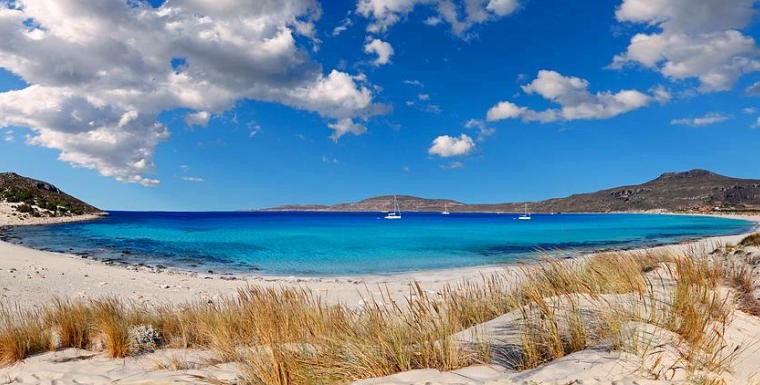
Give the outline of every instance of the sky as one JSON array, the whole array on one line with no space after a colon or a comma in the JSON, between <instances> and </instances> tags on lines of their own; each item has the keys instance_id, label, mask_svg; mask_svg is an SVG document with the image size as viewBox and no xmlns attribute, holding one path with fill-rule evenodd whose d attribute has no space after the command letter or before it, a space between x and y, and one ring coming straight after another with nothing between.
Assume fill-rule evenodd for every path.
<instances>
[{"instance_id":1,"label":"sky","mask_svg":"<svg viewBox=\"0 0 760 385\"><path fill-rule=\"evenodd\" d=\"M291 203L340 203L383 194L407 194L476 203L539 200L650 180L665 172L703 168L729 176L760 179L760 93L759 4L751 0L371 0L337 1L297 0L110 0L0 0L0 169L51 182L67 192L106 210L230 210L268 207Z\"/></svg>"}]
</instances>

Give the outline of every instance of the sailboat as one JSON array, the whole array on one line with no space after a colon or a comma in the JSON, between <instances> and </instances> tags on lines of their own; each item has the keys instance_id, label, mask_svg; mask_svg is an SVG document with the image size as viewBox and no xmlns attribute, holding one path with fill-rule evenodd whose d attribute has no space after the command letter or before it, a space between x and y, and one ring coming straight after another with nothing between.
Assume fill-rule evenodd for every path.
<instances>
[{"instance_id":1,"label":"sailboat","mask_svg":"<svg viewBox=\"0 0 760 385\"><path fill-rule=\"evenodd\" d=\"M529 213L528 214L527 204L527 202L524 206L524 214L521 215L517 218L520 220L531 220L531 217Z\"/></svg>"},{"instance_id":2,"label":"sailboat","mask_svg":"<svg viewBox=\"0 0 760 385\"><path fill-rule=\"evenodd\" d=\"M449 212L447 207L447 203L445 201L444 206L444 210L440 213L443 215L450 215L450 212Z\"/></svg>"},{"instance_id":3,"label":"sailboat","mask_svg":"<svg viewBox=\"0 0 760 385\"><path fill-rule=\"evenodd\" d=\"M401 219L401 214L396 195L394 195L393 198L393 207L392 211L388 212L384 218L385 219Z\"/></svg>"}]
</instances>

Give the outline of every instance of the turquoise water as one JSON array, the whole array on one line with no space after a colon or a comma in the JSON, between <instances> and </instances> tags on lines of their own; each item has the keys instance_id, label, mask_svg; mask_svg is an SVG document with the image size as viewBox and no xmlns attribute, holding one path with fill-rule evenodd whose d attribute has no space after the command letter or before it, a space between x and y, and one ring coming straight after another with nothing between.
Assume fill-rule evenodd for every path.
<instances>
[{"instance_id":1,"label":"turquoise water","mask_svg":"<svg viewBox=\"0 0 760 385\"><path fill-rule=\"evenodd\" d=\"M749 231L753 225L749 222L722 218L690 216L629 214L583 214L533 215L532 221L518 221L515 214L453 214L447 217L436 213L405 213L402 220L383 220L378 213L309 213L257 212L191 213L113 212L109 217L94 222L11 228L2 233L6 240L45 250L74 253L91 258L118 262L168 266L199 271L259 271L264 274L283 275L331 275L398 272L507 263L533 256L537 249L560 250L567 254L610 248L629 248L676 242L697 237L734 234Z\"/></svg>"}]
</instances>

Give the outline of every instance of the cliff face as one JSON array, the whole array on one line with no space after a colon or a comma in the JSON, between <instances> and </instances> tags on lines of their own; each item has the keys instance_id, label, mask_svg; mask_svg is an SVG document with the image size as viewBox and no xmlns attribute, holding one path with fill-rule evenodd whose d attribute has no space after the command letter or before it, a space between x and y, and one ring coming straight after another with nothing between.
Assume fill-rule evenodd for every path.
<instances>
[{"instance_id":1,"label":"cliff face","mask_svg":"<svg viewBox=\"0 0 760 385\"><path fill-rule=\"evenodd\" d=\"M739 179L724 176L704 170L695 169L687 172L666 173L653 180L642 184L617 187L591 193L579 194L536 202L527 202L531 212L594 212L662 210L673 211L727 209L760 209L760 180ZM451 212L522 212L524 202L488 204L470 204L444 199L428 199L411 196L399 195L398 199L401 211L441 211L446 203ZM346 203L329 206L282 206L271 210L348 211L388 211L392 206L393 196L378 196L354 203Z\"/></svg>"},{"instance_id":2,"label":"cliff face","mask_svg":"<svg viewBox=\"0 0 760 385\"><path fill-rule=\"evenodd\" d=\"M35 216L65 216L100 213L99 209L65 193L53 185L45 182L29 178L10 172L0 173L0 202L6 202L12 204L18 212L25 213Z\"/></svg>"}]
</instances>

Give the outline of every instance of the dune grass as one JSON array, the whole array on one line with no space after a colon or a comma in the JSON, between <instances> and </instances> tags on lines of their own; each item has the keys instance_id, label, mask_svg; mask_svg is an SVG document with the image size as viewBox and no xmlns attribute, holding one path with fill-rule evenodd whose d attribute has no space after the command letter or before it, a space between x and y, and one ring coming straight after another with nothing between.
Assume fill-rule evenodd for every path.
<instances>
[{"instance_id":1,"label":"dune grass","mask_svg":"<svg viewBox=\"0 0 760 385\"><path fill-rule=\"evenodd\" d=\"M741 240L739 244L739 245L744 246L753 246L760 247L760 233L755 233L750 235L749 235Z\"/></svg>"},{"instance_id":2,"label":"dune grass","mask_svg":"<svg viewBox=\"0 0 760 385\"><path fill-rule=\"evenodd\" d=\"M241 288L233 298L213 303L194 303L178 306L148 307L115 299L84 301L57 299L39 311L26 311L5 307L0 308L0 365L6 365L43 351L71 347L102 350L112 357L122 357L142 351L134 346L133 329L146 324L160 333L162 347L212 349L221 361L238 363L246 381L252 384L338 384L420 368L454 369L490 360L489 344L464 345L451 338L455 333L512 311L516 312L520 331L519 352L514 358L513 367L526 370L591 346L607 346L615 350L644 351L648 348L625 330L630 323L649 324L678 336L679 361L670 365L687 366L691 371L727 371L733 353L721 334L731 319L734 304L754 314L759 304L750 300L752 289L751 270L732 269L694 250L682 256L668 253L604 253L585 260L570 261L543 257L538 263L523 265L519 282L502 275L484 276L480 282L463 282L432 294L416 283L411 286L410 296L403 302L393 301L388 291L376 298L365 298L361 308L327 304L308 289ZM724 295L723 285L734 287L733 295Z\"/></svg>"}]
</instances>

